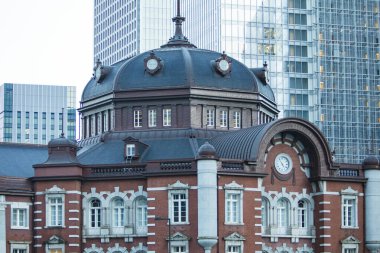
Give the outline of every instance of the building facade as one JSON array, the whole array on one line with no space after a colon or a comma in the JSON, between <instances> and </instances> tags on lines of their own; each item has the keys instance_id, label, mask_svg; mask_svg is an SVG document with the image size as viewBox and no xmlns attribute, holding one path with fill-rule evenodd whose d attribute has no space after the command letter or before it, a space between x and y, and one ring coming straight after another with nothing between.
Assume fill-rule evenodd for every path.
<instances>
[{"instance_id":1,"label":"building facade","mask_svg":"<svg viewBox=\"0 0 380 253\"><path fill-rule=\"evenodd\" d=\"M274 94L268 82L267 67L250 68L224 53L196 48L182 33L183 18L178 11L174 20L176 27L174 36L161 47L108 66L98 62L94 69L94 74L83 91L79 110L83 128L82 139L76 143L63 136L49 142L45 155L35 148L22 146L0 149L6 163L0 165L0 210L0 247L7 253L121 253L187 253L192 252L225 253L312 253L316 252L371 253L380 251L380 240L378 215L380 196L377 190L380 176L380 157L369 156L360 165L337 163L322 132L314 124L300 118L290 117L279 119ZM36 156L29 164L28 171L20 175L17 168L32 149Z\"/></svg>"},{"instance_id":2,"label":"building facade","mask_svg":"<svg viewBox=\"0 0 380 253\"><path fill-rule=\"evenodd\" d=\"M167 22L173 15L173 5L172 1L162 0L126 0L122 1L98 0L94 0L94 61L101 60L104 64L109 65L153 48L156 48L165 43L167 39L172 33L172 26Z\"/></svg>"},{"instance_id":3,"label":"building facade","mask_svg":"<svg viewBox=\"0 0 380 253\"><path fill-rule=\"evenodd\" d=\"M5 83L0 88L0 142L7 142L41 144L46 144L51 140L57 138L63 131L69 139L76 140L76 135L75 127L76 123L76 112L75 108L76 98L76 88L72 86L37 85L25 84L21 84Z\"/></svg>"},{"instance_id":4,"label":"building facade","mask_svg":"<svg viewBox=\"0 0 380 253\"><path fill-rule=\"evenodd\" d=\"M368 153L377 154L380 147L380 108L379 104L380 88L378 81L380 77L379 25L380 19L379 10L380 0L349 1L343 0L285 0L271 1L253 0L241 1L221 0L199 1L183 0L185 16L193 22L185 27L185 34L189 36L195 44L201 48L225 52L244 63L249 67L260 66L266 61L270 70L270 81L280 112L279 117L297 116L313 122L322 130L329 142L330 146L335 152L335 158L341 162L360 163Z\"/></svg>"}]
</instances>

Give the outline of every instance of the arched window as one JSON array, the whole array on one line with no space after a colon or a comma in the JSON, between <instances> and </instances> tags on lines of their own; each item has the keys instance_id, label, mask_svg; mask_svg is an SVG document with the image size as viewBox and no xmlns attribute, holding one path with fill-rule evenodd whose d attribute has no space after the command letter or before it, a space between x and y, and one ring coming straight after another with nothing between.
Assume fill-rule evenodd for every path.
<instances>
[{"instance_id":1,"label":"arched window","mask_svg":"<svg viewBox=\"0 0 380 253\"><path fill-rule=\"evenodd\" d=\"M141 196L142 197L138 197L134 202L135 202L135 218L136 232L139 234L145 234L147 231L147 202L146 198Z\"/></svg>"},{"instance_id":2,"label":"arched window","mask_svg":"<svg viewBox=\"0 0 380 253\"><path fill-rule=\"evenodd\" d=\"M125 213L124 202L120 197L116 198L112 201L112 211L113 223L112 223L114 227L121 227L125 225Z\"/></svg>"},{"instance_id":3,"label":"arched window","mask_svg":"<svg viewBox=\"0 0 380 253\"><path fill-rule=\"evenodd\" d=\"M307 228L309 225L308 209L308 205L307 201L303 200L299 200L301 201L298 201L298 209L297 213L298 219L298 226L301 228Z\"/></svg>"},{"instance_id":4,"label":"arched window","mask_svg":"<svg viewBox=\"0 0 380 253\"><path fill-rule=\"evenodd\" d=\"M270 215L269 214L270 206L269 202L267 198L262 198L261 214L262 220L262 232L267 235L266 230L269 226Z\"/></svg>"},{"instance_id":5,"label":"arched window","mask_svg":"<svg viewBox=\"0 0 380 253\"><path fill-rule=\"evenodd\" d=\"M284 198L282 198L278 200L277 205L277 224L279 228L287 228L289 225L289 210L290 205L288 200Z\"/></svg>"},{"instance_id":6,"label":"arched window","mask_svg":"<svg viewBox=\"0 0 380 253\"><path fill-rule=\"evenodd\" d=\"M99 199L94 198L90 200L90 219L89 226L92 228L99 228L101 225L101 203Z\"/></svg>"}]
</instances>

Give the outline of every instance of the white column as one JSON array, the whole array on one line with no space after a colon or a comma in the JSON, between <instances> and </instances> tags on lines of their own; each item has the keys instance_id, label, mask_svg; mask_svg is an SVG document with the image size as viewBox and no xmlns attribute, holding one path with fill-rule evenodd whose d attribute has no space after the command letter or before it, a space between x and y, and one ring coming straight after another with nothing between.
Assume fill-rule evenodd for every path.
<instances>
[{"instance_id":1,"label":"white column","mask_svg":"<svg viewBox=\"0 0 380 253\"><path fill-rule=\"evenodd\" d=\"M212 248L217 242L217 175L217 161L213 159L204 159L202 160L198 160L197 168L198 172L198 242L204 249L206 253L210 253Z\"/></svg>"},{"instance_id":2,"label":"white column","mask_svg":"<svg viewBox=\"0 0 380 253\"><path fill-rule=\"evenodd\" d=\"M367 182L365 188L365 227L366 247L372 252L377 252L380 248L380 218L379 220L380 214L380 193L379 189L380 181L380 171L376 169L366 169L365 172L365 177L367 178Z\"/></svg>"}]
</instances>

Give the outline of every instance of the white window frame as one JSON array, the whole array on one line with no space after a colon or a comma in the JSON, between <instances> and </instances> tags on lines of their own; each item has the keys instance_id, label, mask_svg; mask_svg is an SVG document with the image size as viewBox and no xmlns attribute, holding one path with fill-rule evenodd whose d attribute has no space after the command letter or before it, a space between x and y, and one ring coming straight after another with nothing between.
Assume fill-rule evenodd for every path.
<instances>
[{"instance_id":1,"label":"white window frame","mask_svg":"<svg viewBox=\"0 0 380 253\"><path fill-rule=\"evenodd\" d=\"M29 242L22 242L14 241L10 241L10 253L20 253L20 250L24 251L25 253L29 253Z\"/></svg>"},{"instance_id":2,"label":"white window frame","mask_svg":"<svg viewBox=\"0 0 380 253\"><path fill-rule=\"evenodd\" d=\"M134 121L134 126L135 128L139 128L142 127L142 111L141 109L137 109L135 110L134 111L134 119L133 123Z\"/></svg>"},{"instance_id":3,"label":"white window frame","mask_svg":"<svg viewBox=\"0 0 380 253\"><path fill-rule=\"evenodd\" d=\"M242 191L240 190L226 190L225 195L225 224L242 224L242 215L243 211L242 204L243 206L242 197Z\"/></svg>"},{"instance_id":4,"label":"white window frame","mask_svg":"<svg viewBox=\"0 0 380 253\"><path fill-rule=\"evenodd\" d=\"M65 201L64 194L47 194L46 197L46 226L49 227L64 227L65 225ZM61 199L61 203L53 203L49 202L53 199ZM52 210L53 207L58 207L61 206L61 210ZM52 217L52 212L56 212L55 213L56 218L54 219L53 215ZM61 220L59 220L59 217L61 217ZM61 221L61 224L59 224L59 221Z\"/></svg>"},{"instance_id":5,"label":"white window frame","mask_svg":"<svg viewBox=\"0 0 380 253\"><path fill-rule=\"evenodd\" d=\"M163 111L163 126L171 126L172 124L172 112L171 108L164 108Z\"/></svg>"},{"instance_id":6,"label":"white window frame","mask_svg":"<svg viewBox=\"0 0 380 253\"><path fill-rule=\"evenodd\" d=\"M233 128L238 129L242 128L241 127L241 112L239 111L233 111Z\"/></svg>"},{"instance_id":7,"label":"white window frame","mask_svg":"<svg viewBox=\"0 0 380 253\"><path fill-rule=\"evenodd\" d=\"M120 197L116 197L112 199L111 203L112 209L111 213L112 217L112 226L115 227L124 227L126 224L126 218L125 201ZM121 205L118 204L122 203L121 204Z\"/></svg>"},{"instance_id":8,"label":"white window frame","mask_svg":"<svg viewBox=\"0 0 380 253\"><path fill-rule=\"evenodd\" d=\"M223 127L228 127L228 111L226 110L221 110L220 113L220 120L219 118L220 123L220 127L225 128Z\"/></svg>"},{"instance_id":9,"label":"white window frame","mask_svg":"<svg viewBox=\"0 0 380 253\"><path fill-rule=\"evenodd\" d=\"M279 234L287 234L288 230L289 226L290 228L291 219L290 221L291 213L291 202L285 197L280 197L277 201L276 205L277 215L276 220ZM280 206L280 201L286 204L284 205L286 206Z\"/></svg>"},{"instance_id":10,"label":"white window frame","mask_svg":"<svg viewBox=\"0 0 380 253\"><path fill-rule=\"evenodd\" d=\"M342 223L342 228L357 228L358 226L358 218L357 214L358 210L357 211L358 206L357 201L357 196L349 195L342 195L341 209ZM348 201L352 201L352 203L347 203ZM348 213L351 211L351 214ZM351 210L348 209L351 208Z\"/></svg>"},{"instance_id":11,"label":"white window frame","mask_svg":"<svg viewBox=\"0 0 380 253\"><path fill-rule=\"evenodd\" d=\"M89 223L88 227L92 229L95 228L100 228L102 225L102 201L97 198L91 198L89 201ZM92 202L96 200L97 201L99 201L100 205L99 207L94 207L92 206ZM95 224L93 227L93 224L92 226L93 220ZM93 219L93 214L94 216L94 220Z\"/></svg>"},{"instance_id":12,"label":"white window frame","mask_svg":"<svg viewBox=\"0 0 380 253\"><path fill-rule=\"evenodd\" d=\"M269 228L270 220L270 202L266 197L262 197L261 214L262 235L263 234L268 234L266 233L268 226Z\"/></svg>"},{"instance_id":13,"label":"white window frame","mask_svg":"<svg viewBox=\"0 0 380 253\"><path fill-rule=\"evenodd\" d=\"M136 207L135 214L135 222L136 230L138 231L142 230L141 231L147 232L147 221L148 223L147 214L147 199L144 197L140 196L134 200L135 202L135 209Z\"/></svg>"},{"instance_id":14,"label":"white window frame","mask_svg":"<svg viewBox=\"0 0 380 253\"><path fill-rule=\"evenodd\" d=\"M157 110L155 109L149 109L148 112L148 127L157 127Z\"/></svg>"},{"instance_id":15,"label":"white window frame","mask_svg":"<svg viewBox=\"0 0 380 253\"><path fill-rule=\"evenodd\" d=\"M215 125L215 109L207 109L206 112L206 125L209 127L214 127Z\"/></svg>"},{"instance_id":16,"label":"white window frame","mask_svg":"<svg viewBox=\"0 0 380 253\"><path fill-rule=\"evenodd\" d=\"M359 247L360 241L356 238L354 236L350 236L345 239L341 241L342 245L342 253L358 253L359 251ZM351 251L353 252L350 252Z\"/></svg>"},{"instance_id":17,"label":"white window frame","mask_svg":"<svg viewBox=\"0 0 380 253\"><path fill-rule=\"evenodd\" d=\"M243 253L244 251L244 242L245 238L236 232L235 232L230 235L224 238L225 242L225 252L228 253ZM232 251L231 248L232 247L238 250L236 251L237 250Z\"/></svg>"},{"instance_id":18,"label":"white window frame","mask_svg":"<svg viewBox=\"0 0 380 253\"><path fill-rule=\"evenodd\" d=\"M171 245L171 252L174 253L186 253L188 252L186 248L186 245Z\"/></svg>"},{"instance_id":19,"label":"white window frame","mask_svg":"<svg viewBox=\"0 0 380 253\"><path fill-rule=\"evenodd\" d=\"M136 154L136 145L134 144L127 144L126 147L126 157L134 157Z\"/></svg>"},{"instance_id":20,"label":"white window frame","mask_svg":"<svg viewBox=\"0 0 380 253\"><path fill-rule=\"evenodd\" d=\"M225 192L225 224L230 225L243 225L243 190L244 190L243 186L238 184L234 181L233 182L224 186ZM236 208L234 211L233 205L231 204L236 203ZM231 214L234 213L236 214L234 216L228 215ZM231 198L234 196L238 197L234 199Z\"/></svg>"},{"instance_id":21,"label":"white window frame","mask_svg":"<svg viewBox=\"0 0 380 253\"><path fill-rule=\"evenodd\" d=\"M309 204L306 200L302 199L297 202L297 219L298 227L303 229L307 229L310 225L309 218L309 208L310 210ZM302 202L303 203L303 207L300 207L300 203Z\"/></svg>"},{"instance_id":22,"label":"white window frame","mask_svg":"<svg viewBox=\"0 0 380 253\"><path fill-rule=\"evenodd\" d=\"M29 229L29 206L30 204L23 202L17 202L11 204L11 229ZM22 211L24 214L23 221L22 223L24 224L20 224L20 215ZM16 218L15 216L15 211L16 212Z\"/></svg>"},{"instance_id":23,"label":"white window frame","mask_svg":"<svg viewBox=\"0 0 380 253\"><path fill-rule=\"evenodd\" d=\"M177 181L177 182L171 185L169 185L168 192L168 199L169 203L168 205L169 209L168 211L171 224L189 224L189 200L188 202L189 196L188 192L189 186L186 184L184 184L179 181ZM179 203L179 214L178 218L179 220L174 219L174 203L177 203L175 202ZM181 214L181 208L184 204L185 206L185 214L183 217ZM176 200L173 197L177 195L184 195L184 198L182 199L183 198Z\"/></svg>"}]
</instances>

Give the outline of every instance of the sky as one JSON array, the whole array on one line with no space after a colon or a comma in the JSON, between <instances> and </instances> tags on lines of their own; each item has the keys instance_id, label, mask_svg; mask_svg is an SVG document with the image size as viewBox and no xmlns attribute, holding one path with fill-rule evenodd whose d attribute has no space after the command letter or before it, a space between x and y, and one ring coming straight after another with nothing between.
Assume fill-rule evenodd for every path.
<instances>
[{"instance_id":1,"label":"sky","mask_svg":"<svg viewBox=\"0 0 380 253\"><path fill-rule=\"evenodd\" d=\"M68 85L77 87L77 101L79 101L83 89L92 76L93 70L93 0L0 0L0 85L4 83L38 84L55 85Z\"/></svg>"}]
</instances>

